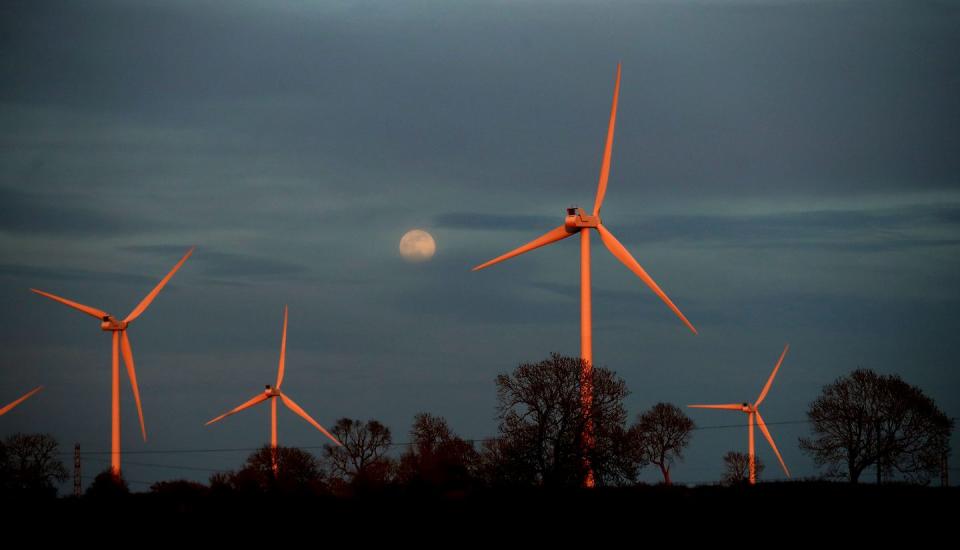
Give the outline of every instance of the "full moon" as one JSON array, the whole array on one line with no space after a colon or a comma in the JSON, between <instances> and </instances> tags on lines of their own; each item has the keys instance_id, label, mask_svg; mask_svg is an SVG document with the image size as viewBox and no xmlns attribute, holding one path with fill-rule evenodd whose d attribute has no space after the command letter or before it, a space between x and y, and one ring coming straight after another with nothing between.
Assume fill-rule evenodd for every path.
<instances>
[{"instance_id":1,"label":"full moon","mask_svg":"<svg viewBox=\"0 0 960 550\"><path fill-rule=\"evenodd\" d=\"M400 254L407 262L423 262L432 258L436 250L436 244L433 238L428 232L418 229L413 229L404 234L400 241L399 248Z\"/></svg>"}]
</instances>

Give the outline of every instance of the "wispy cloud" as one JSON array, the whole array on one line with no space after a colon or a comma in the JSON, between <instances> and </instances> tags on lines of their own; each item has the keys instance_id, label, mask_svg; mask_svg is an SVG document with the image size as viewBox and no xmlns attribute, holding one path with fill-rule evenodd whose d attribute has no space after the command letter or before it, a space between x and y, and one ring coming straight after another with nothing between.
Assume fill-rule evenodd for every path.
<instances>
[{"instance_id":1,"label":"wispy cloud","mask_svg":"<svg viewBox=\"0 0 960 550\"><path fill-rule=\"evenodd\" d=\"M200 253L192 256L192 263L207 276L219 279L217 284L230 284L230 281L260 281L295 278L309 271L306 266L291 262L247 254L220 251L201 247L197 248ZM170 259L178 258L192 245L184 244L166 244L162 245L139 245L121 247L126 251Z\"/></svg>"},{"instance_id":2,"label":"wispy cloud","mask_svg":"<svg viewBox=\"0 0 960 550\"><path fill-rule=\"evenodd\" d=\"M69 196L46 194L0 187L0 231L15 234L42 235L50 235L62 237L77 236L89 237L115 234L119 233L132 234L148 231L154 228L152 224L120 213L84 205L79 195Z\"/></svg>"},{"instance_id":3,"label":"wispy cloud","mask_svg":"<svg viewBox=\"0 0 960 550\"><path fill-rule=\"evenodd\" d=\"M649 243L666 242L682 244L753 248L788 246L796 248L815 248L869 252L922 247L960 246L960 204L937 205L909 205L904 207L869 210L815 210L743 215L677 215L652 217L640 222L618 223L611 227L622 242L629 243ZM451 212L437 216L434 221L438 227L482 231L516 230L545 231L556 224L557 219L538 216L509 216L476 212Z\"/></svg>"}]
</instances>

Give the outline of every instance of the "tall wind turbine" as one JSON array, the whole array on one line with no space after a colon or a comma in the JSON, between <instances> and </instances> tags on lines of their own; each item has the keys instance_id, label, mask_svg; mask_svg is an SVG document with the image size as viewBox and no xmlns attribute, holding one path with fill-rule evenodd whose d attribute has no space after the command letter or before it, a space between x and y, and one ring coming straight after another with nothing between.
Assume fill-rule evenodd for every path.
<instances>
[{"instance_id":1,"label":"tall wind turbine","mask_svg":"<svg viewBox=\"0 0 960 550\"><path fill-rule=\"evenodd\" d=\"M0 409L0 416L2 416L36 393L43 389L43 386L39 386L26 394L16 400L5 406Z\"/></svg>"},{"instance_id":2,"label":"tall wind turbine","mask_svg":"<svg viewBox=\"0 0 960 550\"><path fill-rule=\"evenodd\" d=\"M759 406L765 399L772 385L774 379L789 349L789 344L787 344L766 383L757 399L752 405L746 402L739 404L699 405L691 405L687 407L698 408L733 410L740 411L748 415L749 463L749 484L756 484L754 424L758 424L764 436L771 446L788 478L790 474L772 437L758 410Z\"/></svg>"},{"instance_id":3,"label":"tall wind turbine","mask_svg":"<svg viewBox=\"0 0 960 550\"><path fill-rule=\"evenodd\" d=\"M120 401L119 378L119 358L121 351L125 363L138 413L143 440L147 441L139 391L132 352L127 331L128 326L145 311L164 287L195 250L192 246L180 260L156 286L131 312L127 317L120 321L104 311L62 298L49 293L30 288L31 291L95 317L101 321L100 327L103 331L112 332L112 405L111 468L114 475L119 476L120 472Z\"/></svg>"},{"instance_id":4,"label":"tall wind turbine","mask_svg":"<svg viewBox=\"0 0 960 550\"><path fill-rule=\"evenodd\" d=\"M243 404L207 422L207 426L229 416L267 400L271 400L271 433L272 467L275 475L278 470L276 458L277 439L277 396L292 411L308 422L339 446L342 446L341 442L316 421L290 398L281 391L285 368L285 356L288 315L288 309L285 305L284 314L284 320L277 380L275 386L266 385L264 391Z\"/></svg>"},{"instance_id":5,"label":"tall wind turbine","mask_svg":"<svg viewBox=\"0 0 960 550\"><path fill-rule=\"evenodd\" d=\"M613 97L597 192L592 215L588 215L582 209L574 207L568 208L564 224L518 248L473 268L477 271L530 251L570 237L575 234L580 233L581 356L584 362L581 377L581 404L586 419L583 437L585 447L589 449L593 447L592 404L592 364L591 288L590 261L590 229L598 232L603 243L613 255L644 282L683 322L693 333L697 333L695 328L653 279L604 225L601 221L600 212L608 182L621 76L621 64L618 63ZM588 472L585 481L586 487L592 487L594 483L592 470L587 462L586 467Z\"/></svg>"}]
</instances>

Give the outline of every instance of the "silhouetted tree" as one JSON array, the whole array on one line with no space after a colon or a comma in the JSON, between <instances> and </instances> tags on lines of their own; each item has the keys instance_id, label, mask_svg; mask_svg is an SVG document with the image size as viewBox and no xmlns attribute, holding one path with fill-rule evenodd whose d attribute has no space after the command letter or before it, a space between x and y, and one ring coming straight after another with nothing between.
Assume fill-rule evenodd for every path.
<instances>
[{"instance_id":1,"label":"silhouetted tree","mask_svg":"<svg viewBox=\"0 0 960 550\"><path fill-rule=\"evenodd\" d=\"M50 434L28 434L18 433L5 438L0 444L0 490L41 495L56 496L56 482L67 480L67 470L59 457L57 440Z\"/></svg>"},{"instance_id":2,"label":"silhouetted tree","mask_svg":"<svg viewBox=\"0 0 960 550\"><path fill-rule=\"evenodd\" d=\"M341 417L331 431L344 446L324 445L326 460L331 476L356 488L369 488L381 486L390 480L394 466L393 461L386 455L392 444L392 436L389 428L374 419L366 422Z\"/></svg>"},{"instance_id":3,"label":"silhouetted tree","mask_svg":"<svg viewBox=\"0 0 960 550\"><path fill-rule=\"evenodd\" d=\"M668 403L658 403L642 414L638 415L636 423L630 428L629 435L639 456L637 461L642 464L649 463L659 467L667 485L671 484L670 469L675 462L683 459L683 450L689 444L695 424L679 407Z\"/></svg>"},{"instance_id":4,"label":"silhouetted tree","mask_svg":"<svg viewBox=\"0 0 960 550\"><path fill-rule=\"evenodd\" d=\"M867 369L859 369L823 388L820 396L810 405L807 413L815 437L800 439L800 447L810 453L817 464L828 467L828 475L839 476L846 469L845 476L855 484L866 468L875 467L878 483L887 475L897 472L912 480L926 482L939 472L943 459L949 452L949 439L954 423L919 388L909 385L896 375L879 375Z\"/></svg>"},{"instance_id":5,"label":"silhouetted tree","mask_svg":"<svg viewBox=\"0 0 960 550\"><path fill-rule=\"evenodd\" d=\"M732 485L747 483L749 480L749 455L745 453L732 451L725 454L723 458L725 466L725 470L722 479L725 484ZM755 472L758 479L765 467L759 456L755 456Z\"/></svg>"},{"instance_id":6,"label":"silhouetted tree","mask_svg":"<svg viewBox=\"0 0 960 550\"><path fill-rule=\"evenodd\" d=\"M266 444L250 454L240 471L214 474L210 479L211 490L216 494L232 491L247 494L269 492L314 494L325 492L324 473L318 460L311 454L299 448L278 446L275 450ZM274 456L276 457L277 469L274 473L273 465Z\"/></svg>"},{"instance_id":7,"label":"silhouetted tree","mask_svg":"<svg viewBox=\"0 0 960 550\"><path fill-rule=\"evenodd\" d=\"M486 440L481 444L478 472L478 478L491 487L508 487L530 483L530 470L525 463L521 451L512 445L512 440L503 436Z\"/></svg>"},{"instance_id":8,"label":"silhouetted tree","mask_svg":"<svg viewBox=\"0 0 960 550\"><path fill-rule=\"evenodd\" d=\"M209 494L210 488L203 484L193 481L182 479L180 480L160 481L151 485L150 490L152 494L170 498L176 500L183 500L203 497Z\"/></svg>"},{"instance_id":9,"label":"silhouetted tree","mask_svg":"<svg viewBox=\"0 0 960 550\"><path fill-rule=\"evenodd\" d=\"M466 490L476 476L479 463L479 455L471 443L465 441L451 431L445 419L428 413L421 413L416 415L410 432L411 444L408 450L401 456L398 468L398 479L401 483L412 486L430 486L447 490Z\"/></svg>"},{"instance_id":10,"label":"silhouetted tree","mask_svg":"<svg viewBox=\"0 0 960 550\"><path fill-rule=\"evenodd\" d=\"M552 354L549 359L536 363L523 363L511 374L500 374L496 379L500 438L497 442L484 446L484 460L499 460L500 464L485 464L484 472L499 472L519 482L556 486L580 486L586 473L582 438L585 424L580 395L580 379L583 363L581 359ZM636 466L627 450L629 446L625 425L626 415L623 400L628 393L624 381L607 369L594 367L592 415L594 442L589 458L598 486L631 482L636 476Z\"/></svg>"},{"instance_id":11,"label":"silhouetted tree","mask_svg":"<svg viewBox=\"0 0 960 550\"><path fill-rule=\"evenodd\" d=\"M102 499L120 498L130 494L129 488L122 474L115 474L110 467L96 475L92 484L87 490L85 494L88 497Z\"/></svg>"}]
</instances>

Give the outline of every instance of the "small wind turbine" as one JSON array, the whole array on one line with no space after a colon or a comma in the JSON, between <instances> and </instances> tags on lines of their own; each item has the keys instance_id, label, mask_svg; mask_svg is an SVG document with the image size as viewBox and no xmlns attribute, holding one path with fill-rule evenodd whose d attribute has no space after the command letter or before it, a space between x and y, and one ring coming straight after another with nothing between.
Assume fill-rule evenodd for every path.
<instances>
[{"instance_id":1,"label":"small wind turbine","mask_svg":"<svg viewBox=\"0 0 960 550\"><path fill-rule=\"evenodd\" d=\"M101 321L101 330L113 333L112 340L112 424L111 447L111 469L117 477L120 473L120 401L119 378L119 354L122 352L138 413L143 440L146 441L145 427L133 356L127 332L128 326L144 312L172 277L190 256L195 248L191 247L175 266L135 308L125 319L119 321L111 315L103 311L62 298L49 293L30 288L32 292L46 297L97 318Z\"/></svg>"},{"instance_id":2,"label":"small wind turbine","mask_svg":"<svg viewBox=\"0 0 960 550\"><path fill-rule=\"evenodd\" d=\"M243 404L207 422L207 426L250 407L267 400L271 400L271 448L273 452L272 461L272 467L275 475L279 469L276 460L277 436L277 396L292 411L303 418L339 446L342 446L341 442L316 421L289 397L280 391L285 371L285 354L288 316L288 309L285 305L282 338L277 380L275 386L266 385L264 391Z\"/></svg>"},{"instance_id":3,"label":"small wind turbine","mask_svg":"<svg viewBox=\"0 0 960 550\"><path fill-rule=\"evenodd\" d=\"M788 478L790 474L775 443L759 412L758 407L766 397L772 385L774 379L789 349L789 343L784 349L776 365L756 401L751 405L747 403L735 404L703 405L688 405L688 407L697 408L735 410L748 414L749 463L749 484L756 484L754 428L755 421L771 446Z\"/></svg>"},{"instance_id":4,"label":"small wind turbine","mask_svg":"<svg viewBox=\"0 0 960 550\"><path fill-rule=\"evenodd\" d=\"M16 400L5 406L0 409L0 416L5 414L36 393L43 389L43 386L39 386L26 394Z\"/></svg>"},{"instance_id":5,"label":"small wind turbine","mask_svg":"<svg viewBox=\"0 0 960 550\"><path fill-rule=\"evenodd\" d=\"M697 331L672 301L628 251L601 222L600 213L608 182L621 76L621 64L618 63L613 97L597 192L592 216L587 214L581 209L574 207L568 208L564 224L514 250L473 268L477 271L530 251L567 238L579 232L581 239L580 249L581 343L581 356L584 362L581 378L581 403L586 420L583 438L586 449L593 446L593 430L590 411L592 407L592 343L590 253L590 229L598 232L603 243L613 255L644 282L677 316L695 335ZM586 487L594 486L592 470L587 463Z\"/></svg>"}]
</instances>

